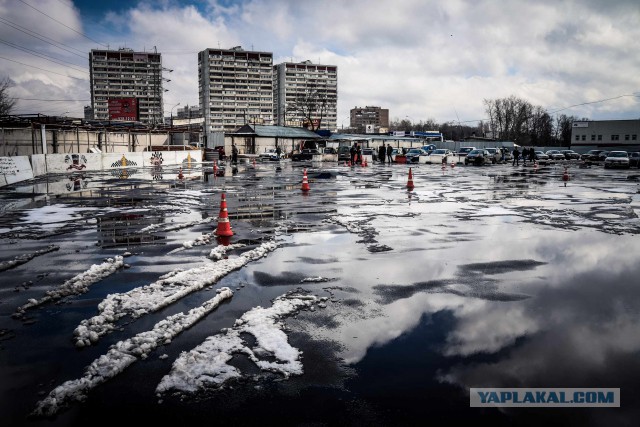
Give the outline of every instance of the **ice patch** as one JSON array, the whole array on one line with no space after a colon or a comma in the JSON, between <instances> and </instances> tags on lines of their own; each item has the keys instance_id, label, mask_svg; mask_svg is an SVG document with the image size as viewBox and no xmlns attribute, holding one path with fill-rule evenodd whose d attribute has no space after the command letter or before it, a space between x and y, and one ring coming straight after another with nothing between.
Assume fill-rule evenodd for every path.
<instances>
[{"instance_id":1,"label":"ice patch","mask_svg":"<svg viewBox=\"0 0 640 427\"><path fill-rule=\"evenodd\" d=\"M301 280L301 283L314 283L327 282L331 280L330 278L327 278L319 276L317 277L308 277Z\"/></svg>"},{"instance_id":2,"label":"ice patch","mask_svg":"<svg viewBox=\"0 0 640 427\"><path fill-rule=\"evenodd\" d=\"M27 303L17 309L15 315L19 317L23 315L26 310L49 302L58 300L68 296L86 293L91 285L114 273L124 265L123 256L115 256L114 258L110 258L105 262L101 264L94 264L86 271L71 278L55 289L47 291L44 296L38 300L34 299L29 299Z\"/></svg>"},{"instance_id":3,"label":"ice patch","mask_svg":"<svg viewBox=\"0 0 640 427\"><path fill-rule=\"evenodd\" d=\"M288 343L287 336L282 330L284 325L278 320L311 305L317 301L317 297L310 295L285 295L276 298L270 308L255 307L236 320L234 326L217 335L209 337L200 345L188 352L183 352L173 365L170 373L163 378L155 390L160 395L169 391L177 391L193 393L207 386L219 386L229 379L241 376L240 370L226 363L232 359L234 353L246 354L261 370L279 373L286 377L303 374L303 366L299 359L301 352ZM241 338L241 333L249 333L257 339L256 347L250 349Z\"/></svg>"},{"instance_id":4,"label":"ice patch","mask_svg":"<svg viewBox=\"0 0 640 427\"><path fill-rule=\"evenodd\" d=\"M235 258L224 259L212 264L175 273L171 272L169 277L165 276L154 283L120 294L110 294L98 305L99 315L81 321L80 325L74 330L76 346L81 347L93 344L97 339L113 330L117 321L126 316L137 318L160 309L169 305L189 294L216 282L221 278L235 270L240 269L249 262L259 259L277 248L277 242L265 242L260 246L244 253Z\"/></svg>"},{"instance_id":5,"label":"ice patch","mask_svg":"<svg viewBox=\"0 0 640 427\"><path fill-rule=\"evenodd\" d=\"M153 224L143 228L138 231L138 233L145 233L153 231L161 231L165 232L169 231L173 231L197 225L204 224L211 222L216 218L211 217L203 220L191 221L191 222L175 224Z\"/></svg>"},{"instance_id":6,"label":"ice patch","mask_svg":"<svg viewBox=\"0 0 640 427\"><path fill-rule=\"evenodd\" d=\"M32 415L43 416L52 416L74 401L81 402L85 399L89 391L119 374L138 359L145 359L154 349L173 338L194 324L219 306L221 302L232 297L234 293L227 287L220 289L217 295L200 306L192 309L186 314L182 312L168 317L155 324L152 330L140 333L133 337L115 344L111 347L107 353L94 360L86 369L83 378L68 381L52 390L47 397L38 403Z\"/></svg>"}]
</instances>

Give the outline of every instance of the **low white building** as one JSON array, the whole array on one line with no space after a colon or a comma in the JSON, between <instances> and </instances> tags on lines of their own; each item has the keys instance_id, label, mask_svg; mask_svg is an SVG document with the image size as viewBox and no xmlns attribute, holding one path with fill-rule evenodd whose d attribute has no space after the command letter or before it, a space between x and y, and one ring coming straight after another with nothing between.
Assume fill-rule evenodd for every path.
<instances>
[{"instance_id":1,"label":"low white building","mask_svg":"<svg viewBox=\"0 0 640 427\"><path fill-rule=\"evenodd\" d=\"M640 119L634 120L612 120L590 121L575 121L572 126L571 147L577 151L584 151L597 148L610 150L615 149L630 151L640 151Z\"/></svg>"}]
</instances>

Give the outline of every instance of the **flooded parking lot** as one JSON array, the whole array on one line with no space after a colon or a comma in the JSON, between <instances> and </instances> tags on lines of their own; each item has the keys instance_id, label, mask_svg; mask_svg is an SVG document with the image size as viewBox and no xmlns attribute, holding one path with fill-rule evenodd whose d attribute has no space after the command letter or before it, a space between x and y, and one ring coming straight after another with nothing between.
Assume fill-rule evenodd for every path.
<instances>
[{"instance_id":1,"label":"flooded parking lot","mask_svg":"<svg viewBox=\"0 0 640 427\"><path fill-rule=\"evenodd\" d=\"M195 170L183 180L141 169L134 173L52 176L3 188L0 203L0 342L1 412L8 425L79 425L99 419L117 422L125 420L301 424L410 424L487 421L502 425L560 422L573 425L633 425L640 415L639 296L640 171L569 166L570 181L563 181L563 165L534 168L505 165L477 167L422 165L412 168L415 188L407 192L408 165L372 165L367 168L285 162L245 163L219 177L206 170ZM621 408L469 408L470 387L604 387L621 388ZM224 192L234 236L224 240L214 235ZM309 171L310 192L300 191L304 166Z\"/></svg>"}]
</instances>

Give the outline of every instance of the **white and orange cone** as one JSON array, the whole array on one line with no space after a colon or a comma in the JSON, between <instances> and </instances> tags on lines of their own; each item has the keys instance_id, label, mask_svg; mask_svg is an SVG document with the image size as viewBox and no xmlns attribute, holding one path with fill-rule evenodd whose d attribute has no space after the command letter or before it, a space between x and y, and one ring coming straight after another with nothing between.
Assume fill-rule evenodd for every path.
<instances>
[{"instance_id":1,"label":"white and orange cone","mask_svg":"<svg viewBox=\"0 0 640 427\"><path fill-rule=\"evenodd\" d=\"M304 192L306 192L310 191L310 188L308 180L307 173L306 169L304 169L302 184L301 190Z\"/></svg>"},{"instance_id":2,"label":"white and orange cone","mask_svg":"<svg viewBox=\"0 0 640 427\"><path fill-rule=\"evenodd\" d=\"M407 184L406 186L409 191L413 190L414 188L413 178L412 174L412 170L413 169L409 168L409 172Z\"/></svg>"},{"instance_id":3,"label":"white and orange cone","mask_svg":"<svg viewBox=\"0 0 640 427\"><path fill-rule=\"evenodd\" d=\"M178 178L179 180L183 180L184 178L183 171L182 173L182 168L180 168L179 171Z\"/></svg>"},{"instance_id":4,"label":"white and orange cone","mask_svg":"<svg viewBox=\"0 0 640 427\"><path fill-rule=\"evenodd\" d=\"M220 212L218 218L217 231L214 233L218 236L224 237L228 237L233 236L228 216L227 206L226 202L225 193L221 193L221 197Z\"/></svg>"}]
</instances>

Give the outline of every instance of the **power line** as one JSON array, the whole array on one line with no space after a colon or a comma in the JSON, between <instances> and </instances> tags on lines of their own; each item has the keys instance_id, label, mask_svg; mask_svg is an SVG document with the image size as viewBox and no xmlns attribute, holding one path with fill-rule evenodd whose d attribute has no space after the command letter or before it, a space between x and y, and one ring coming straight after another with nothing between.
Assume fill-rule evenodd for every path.
<instances>
[{"instance_id":1,"label":"power line","mask_svg":"<svg viewBox=\"0 0 640 427\"><path fill-rule=\"evenodd\" d=\"M562 111L575 107L585 105L593 104L617 99L630 96L637 97L639 96L635 94L636 93L632 94L626 94L610 98L599 100L598 101L586 102L569 106L564 108L553 111L548 114L553 114Z\"/></svg>"},{"instance_id":2,"label":"power line","mask_svg":"<svg viewBox=\"0 0 640 427\"><path fill-rule=\"evenodd\" d=\"M12 98L14 99L26 101L43 101L60 102L64 102L62 101L69 102L81 102L90 101L90 99L48 99L28 98Z\"/></svg>"},{"instance_id":3,"label":"power line","mask_svg":"<svg viewBox=\"0 0 640 427\"><path fill-rule=\"evenodd\" d=\"M74 28L70 27L36 8L23 0L17 0L24 4L40 13L63 26L88 39L103 46L107 47L108 46L104 44L97 41L85 34L74 29Z\"/></svg>"},{"instance_id":4,"label":"power line","mask_svg":"<svg viewBox=\"0 0 640 427\"><path fill-rule=\"evenodd\" d=\"M75 68L79 66L76 65L67 61L53 59L47 59L49 58L54 58L45 54L40 53L34 50L22 47L11 42L8 42L4 40L0 39L0 43L4 43L5 44L16 49L21 50L34 56L39 57L43 59L60 65L69 66L64 64L68 64L72 66L71 68L78 72L88 73L88 69Z\"/></svg>"},{"instance_id":5,"label":"power line","mask_svg":"<svg viewBox=\"0 0 640 427\"><path fill-rule=\"evenodd\" d=\"M4 59L13 62L26 66L38 69L47 72L59 75L65 77L86 81L86 78L81 78L63 74L48 70L35 66L28 64L27 64L14 60L0 56L0 59Z\"/></svg>"},{"instance_id":6,"label":"power line","mask_svg":"<svg viewBox=\"0 0 640 427\"><path fill-rule=\"evenodd\" d=\"M30 36L38 39L42 41L67 52L73 54L82 58L86 60L86 54L80 50L74 48L63 43L57 41L33 31L0 17L0 21L6 25L10 26ZM81 55L59 46L58 45L64 46L82 53L85 55ZM52 40L50 41L44 39L46 39Z\"/></svg>"}]
</instances>

